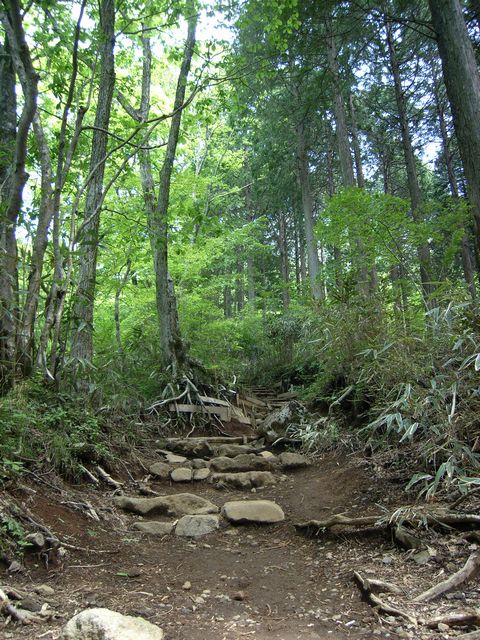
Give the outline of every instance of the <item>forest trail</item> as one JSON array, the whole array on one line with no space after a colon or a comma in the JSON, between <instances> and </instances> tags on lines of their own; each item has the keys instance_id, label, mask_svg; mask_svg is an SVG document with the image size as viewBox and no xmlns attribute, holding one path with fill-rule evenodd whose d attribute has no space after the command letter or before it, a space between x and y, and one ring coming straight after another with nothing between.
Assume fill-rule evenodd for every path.
<instances>
[{"instance_id":1,"label":"forest trail","mask_svg":"<svg viewBox=\"0 0 480 640\"><path fill-rule=\"evenodd\" d=\"M68 497L35 486L35 494L26 489L17 495L37 517L63 541L78 548L68 548L63 566L46 569L32 555L26 575L18 574L10 585L19 588L48 584L55 591L47 600L60 618L27 627L7 627L5 638L58 638L62 625L75 613L89 607L104 607L126 614L141 616L163 628L167 640L188 640L249 638L287 640L322 640L333 638L397 637L390 627L382 627L370 606L364 603L352 578L352 569L359 566L373 573L396 552L391 543L380 536L310 539L296 533L293 522L345 512L361 515L378 510L378 503L389 508L398 492L371 478L365 462L352 456L331 454L317 460L309 467L291 471L277 484L252 492L233 489L219 490L207 482L177 483L166 480L150 483L149 488L161 495L193 493L212 502L220 508L230 500L273 500L284 510L285 520L276 524L230 526L223 518L217 531L195 539L183 538L173 534L154 537L134 531L131 527L138 517L112 508L112 492L103 493L88 486L68 487ZM153 453L156 444L145 445L145 467L160 458ZM85 505L94 509L100 521L85 516ZM144 519L173 520L165 517Z\"/></svg>"}]
</instances>

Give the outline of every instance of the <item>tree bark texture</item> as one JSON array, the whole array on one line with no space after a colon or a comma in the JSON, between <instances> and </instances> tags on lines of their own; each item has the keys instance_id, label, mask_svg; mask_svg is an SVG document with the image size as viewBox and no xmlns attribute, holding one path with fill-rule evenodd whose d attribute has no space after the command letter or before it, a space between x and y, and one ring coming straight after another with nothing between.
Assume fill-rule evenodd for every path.
<instances>
[{"instance_id":1,"label":"tree bark texture","mask_svg":"<svg viewBox=\"0 0 480 640\"><path fill-rule=\"evenodd\" d=\"M423 196L419 184L416 166L416 161L411 138L407 113L406 97L402 85L400 67L394 40L393 26L390 20L385 20L387 42L389 54L390 68L393 78L397 108L400 122L402 142L406 169L408 186L414 222L420 225L423 221L421 209L423 202ZM426 242L421 242L417 247L423 301L427 309L431 308L434 303L432 296L434 289L431 266L430 248Z\"/></svg>"},{"instance_id":2,"label":"tree bark texture","mask_svg":"<svg viewBox=\"0 0 480 640\"><path fill-rule=\"evenodd\" d=\"M100 70L99 87L90 161L89 173L91 177L86 194L83 228L79 246L79 264L78 279L73 312L73 328L71 354L74 360L84 367L89 365L93 358L93 332L94 300L96 285L96 272L100 219L100 210L103 199L103 186L111 107L115 82L114 55L115 36L114 32L115 20L115 7L114 0L102 0L100 4Z\"/></svg>"},{"instance_id":3,"label":"tree bark texture","mask_svg":"<svg viewBox=\"0 0 480 640\"><path fill-rule=\"evenodd\" d=\"M467 31L462 9L462 3L458 0L429 0L429 4L434 28L436 33L439 51L442 62L444 80L452 112L454 126L467 182L467 191L473 214L477 250L480 250L480 80L480 76L473 47Z\"/></svg>"}]
</instances>

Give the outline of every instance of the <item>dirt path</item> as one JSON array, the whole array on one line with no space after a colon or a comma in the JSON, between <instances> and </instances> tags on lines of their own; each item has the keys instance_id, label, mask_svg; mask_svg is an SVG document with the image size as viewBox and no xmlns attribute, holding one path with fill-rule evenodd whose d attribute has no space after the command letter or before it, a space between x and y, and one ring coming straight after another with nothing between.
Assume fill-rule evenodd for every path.
<instances>
[{"instance_id":1,"label":"dirt path","mask_svg":"<svg viewBox=\"0 0 480 640\"><path fill-rule=\"evenodd\" d=\"M276 500L286 514L286 521L275 525L222 526L219 531L193 541L173 535L154 538L132 531L131 524L138 517L112 511L111 494L103 494L84 487L76 488L70 502L89 500L106 520L95 522L38 489L25 501L30 509L65 542L91 551L69 550L63 566L46 570L32 557L27 575L18 575L9 585L30 587L43 583L53 587L55 593L48 599L60 618L27 628L7 627L4 638L57 638L62 624L76 612L90 606L103 606L123 613L141 616L164 628L166 640L215 640L246 638L287 640L304 639L397 637L379 624L370 607L362 602L357 588L352 581L352 566L381 561L388 543L381 539L310 540L297 534L292 522L344 511L365 514L378 501L384 501L388 493L369 478L361 462L352 458L326 456L309 468L289 473L288 480L246 497ZM245 491L219 490L204 482L188 485L165 482L150 485L161 493L195 492L221 507L228 500L245 498Z\"/></svg>"}]
</instances>

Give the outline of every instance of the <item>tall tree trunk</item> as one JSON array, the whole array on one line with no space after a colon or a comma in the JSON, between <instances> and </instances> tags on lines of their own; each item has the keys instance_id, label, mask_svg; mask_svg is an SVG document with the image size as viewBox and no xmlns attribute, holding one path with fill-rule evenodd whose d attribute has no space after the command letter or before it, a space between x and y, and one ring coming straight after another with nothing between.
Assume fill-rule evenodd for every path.
<instances>
[{"instance_id":1,"label":"tall tree trunk","mask_svg":"<svg viewBox=\"0 0 480 640\"><path fill-rule=\"evenodd\" d=\"M410 135L405 94L402 86L399 63L394 41L392 21L385 19L387 45L389 53L390 67L393 76L396 101L401 127L402 143L407 174L407 178L414 223L420 224L424 221L421 210L423 199L418 179L415 156ZM434 304L432 297L434 289L431 268L430 248L426 242L421 242L416 249L419 262L423 301L427 309L431 308Z\"/></svg>"},{"instance_id":2,"label":"tall tree trunk","mask_svg":"<svg viewBox=\"0 0 480 640\"><path fill-rule=\"evenodd\" d=\"M0 389L7 389L13 382L16 357L16 324L18 317L18 293L17 250L15 234L16 226L23 202L23 190L28 178L26 168L28 133L36 112L36 105L38 93L38 78L32 66L24 34L20 6L17 0L11 0L3 3L6 11L0 10L0 17L10 32L13 41L6 45L2 52L2 66L0 78L0 118L2 133L1 142L9 146L1 155L0 170L5 178L0 185L1 200L0 207ZM18 52L28 80L22 112L15 135L16 112L15 81L11 53L8 47L15 48ZM13 148L13 160L8 150Z\"/></svg>"},{"instance_id":3,"label":"tall tree trunk","mask_svg":"<svg viewBox=\"0 0 480 640\"><path fill-rule=\"evenodd\" d=\"M78 280L73 311L73 329L71 351L73 359L80 364L91 363L93 358L93 331L94 301L96 285L96 271L100 221L100 211L103 200L103 186L111 107L115 82L114 55L115 35L114 31L115 21L115 7L114 0L100 0L100 72L99 87L90 161L89 173L92 177L87 187L82 237L79 246L79 267ZM79 388L84 385L79 379Z\"/></svg>"},{"instance_id":4,"label":"tall tree trunk","mask_svg":"<svg viewBox=\"0 0 480 640\"><path fill-rule=\"evenodd\" d=\"M323 299L323 289L319 281L320 270L319 265L317 243L314 232L313 209L313 203L311 191L307 151L306 148L304 122L297 124L296 130L297 150L297 164L298 178L302 197L304 229L307 251L309 276L312 295L315 301L319 301Z\"/></svg>"},{"instance_id":5,"label":"tall tree trunk","mask_svg":"<svg viewBox=\"0 0 480 640\"><path fill-rule=\"evenodd\" d=\"M238 259L236 264L236 268L237 274L235 285L235 293L237 316L243 311L245 299L244 282L243 276L244 270L244 264L243 259ZM239 253L243 254L245 248L241 247L239 249Z\"/></svg>"},{"instance_id":6,"label":"tall tree trunk","mask_svg":"<svg viewBox=\"0 0 480 640\"><path fill-rule=\"evenodd\" d=\"M433 62L431 66L433 81L433 90L441 137L443 154L447 171L448 180L452 197L457 200L459 199L459 191L453 163L452 154L450 149L448 132L445 114L445 106L440 95L439 82L436 75L436 70ZM474 263L469 241L464 227L462 222L463 235L461 239L460 250L465 281L473 301L476 297L476 288L474 278Z\"/></svg>"},{"instance_id":7,"label":"tall tree trunk","mask_svg":"<svg viewBox=\"0 0 480 640\"><path fill-rule=\"evenodd\" d=\"M336 127L336 134L338 153L340 163L343 186L348 189L356 186L348 131L347 120L344 98L341 91L341 82L337 57L337 49L331 23L329 20L327 27L329 33L327 41L327 52L330 72L333 80L332 85L334 101L333 109ZM355 259L358 281L357 285L360 293L368 296L370 287L370 279L366 253L363 241L356 233L351 239L356 248L357 255Z\"/></svg>"},{"instance_id":8,"label":"tall tree trunk","mask_svg":"<svg viewBox=\"0 0 480 640\"><path fill-rule=\"evenodd\" d=\"M467 182L467 191L473 214L477 251L480 251L480 81L480 77L473 47L468 34L462 10L462 3L458 0L429 0L429 4L441 59L445 84L452 112L454 126Z\"/></svg>"},{"instance_id":9,"label":"tall tree trunk","mask_svg":"<svg viewBox=\"0 0 480 640\"><path fill-rule=\"evenodd\" d=\"M246 262L247 272L247 298L251 310L255 310L255 264L254 257L251 250L247 250ZM247 212L247 217L249 222L252 223L255 218L251 200L251 191L250 186L247 186L245 193L245 201Z\"/></svg>"},{"instance_id":10,"label":"tall tree trunk","mask_svg":"<svg viewBox=\"0 0 480 640\"><path fill-rule=\"evenodd\" d=\"M280 269L282 288L282 302L284 311L288 310L290 303L289 278L289 271L288 248L286 224L285 214L283 210L280 210L278 217L278 245L280 257Z\"/></svg>"},{"instance_id":11,"label":"tall tree trunk","mask_svg":"<svg viewBox=\"0 0 480 640\"><path fill-rule=\"evenodd\" d=\"M354 155L356 174L358 187L364 189L365 187L365 181L361 156L360 144L359 140L358 131L354 101L352 92L350 94L349 99L352 140Z\"/></svg>"},{"instance_id":12,"label":"tall tree trunk","mask_svg":"<svg viewBox=\"0 0 480 640\"><path fill-rule=\"evenodd\" d=\"M173 110L174 114L171 121L166 152L160 175L158 200L150 224L150 231L152 239L156 287L156 298L160 335L160 346L162 362L165 367L171 367L174 378L182 368L186 357L185 347L181 339L173 283L168 271L168 213L171 177L176 153L187 82L194 50L197 15L192 6L192 12L188 20L188 34L177 84Z\"/></svg>"}]
</instances>

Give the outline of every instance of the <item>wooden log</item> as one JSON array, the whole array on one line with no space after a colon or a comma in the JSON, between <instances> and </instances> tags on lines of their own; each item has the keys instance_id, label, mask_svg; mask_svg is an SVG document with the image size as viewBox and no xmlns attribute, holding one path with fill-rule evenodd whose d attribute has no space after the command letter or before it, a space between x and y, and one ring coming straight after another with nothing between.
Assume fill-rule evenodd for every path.
<instances>
[{"instance_id":1,"label":"wooden log","mask_svg":"<svg viewBox=\"0 0 480 640\"><path fill-rule=\"evenodd\" d=\"M440 624L445 624L449 626L465 626L480 625L480 610L471 610L473 611L454 612L436 617L431 619L426 622L426 626L430 628L436 628Z\"/></svg>"},{"instance_id":2,"label":"wooden log","mask_svg":"<svg viewBox=\"0 0 480 640\"><path fill-rule=\"evenodd\" d=\"M415 602L428 602L454 589L468 580L476 576L480 571L480 552L474 552L469 557L464 566L458 571L453 574L447 579L427 590L415 598Z\"/></svg>"}]
</instances>

